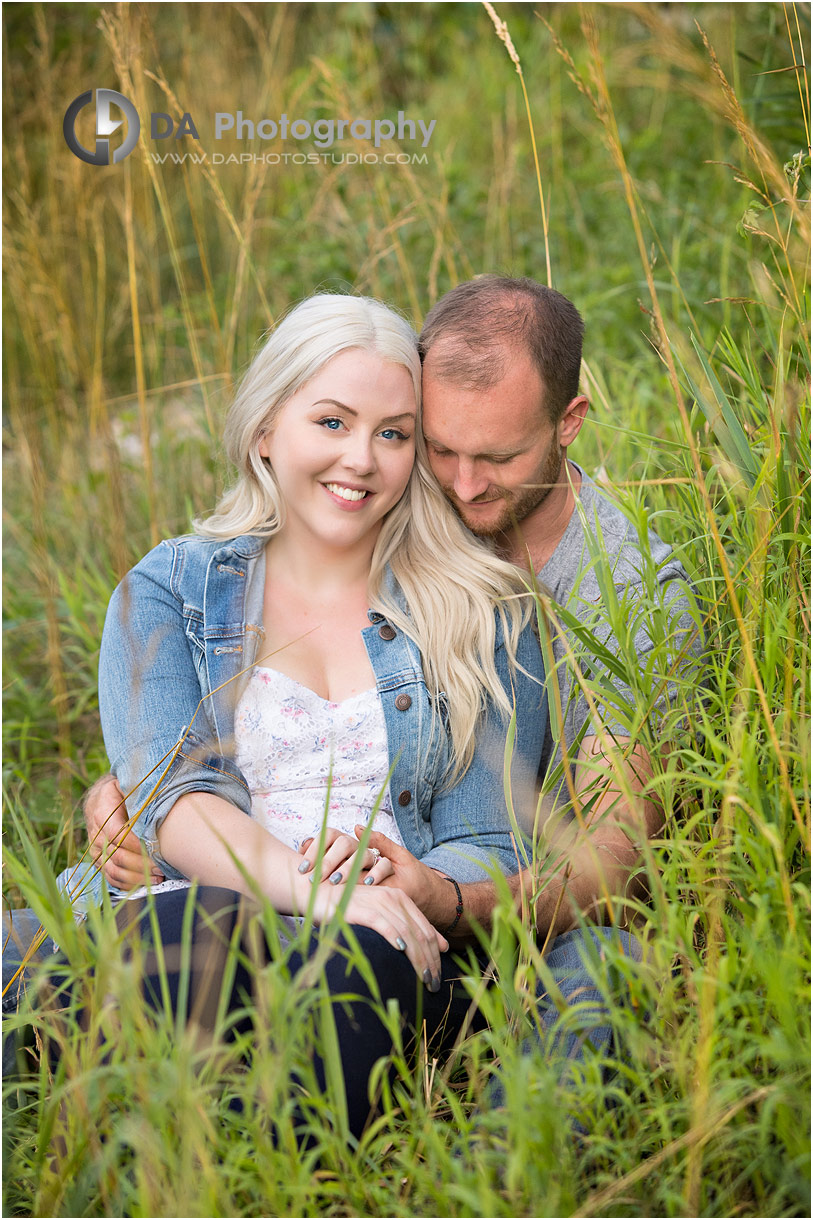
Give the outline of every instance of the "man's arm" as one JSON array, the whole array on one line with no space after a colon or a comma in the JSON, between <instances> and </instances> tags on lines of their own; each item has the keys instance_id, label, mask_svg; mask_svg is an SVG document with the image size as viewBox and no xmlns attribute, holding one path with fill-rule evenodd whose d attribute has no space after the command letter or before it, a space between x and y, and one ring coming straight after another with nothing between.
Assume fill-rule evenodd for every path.
<instances>
[{"instance_id":1,"label":"man's arm","mask_svg":"<svg viewBox=\"0 0 813 1220\"><path fill-rule=\"evenodd\" d=\"M539 936L548 941L578 925L578 913L596 923L618 922L620 898L643 896L644 888L635 874L641 863L643 844L662 830L664 816L658 804L643 792L652 774L652 763L646 750L638 744L631 747L628 739L617 739L610 757L598 738L592 736L583 740L575 768L576 808L566 822L560 815L557 824L541 828L536 871L527 869L507 879L518 905L528 910ZM496 896L494 883L484 882L462 887L467 930L474 924L489 927Z\"/></svg>"},{"instance_id":2,"label":"man's arm","mask_svg":"<svg viewBox=\"0 0 813 1220\"><path fill-rule=\"evenodd\" d=\"M147 875L153 884L164 881L163 875L150 857L142 841L129 830L129 822L123 794L113 775L108 773L96 781L86 793L83 800L83 810L91 859L100 867L109 884L126 890L142 885Z\"/></svg>"},{"instance_id":3,"label":"man's arm","mask_svg":"<svg viewBox=\"0 0 813 1220\"><path fill-rule=\"evenodd\" d=\"M559 814L559 823L541 828L536 872L525 869L507 879L518 906L528 911L541 938L548 941L578 925L578 913L595 922L618 921L620 898L643 892L638 879L632 878L640 864L643 842L657 834L663 825L663 814L654 801L641 795L652 775L652 763L644 748L619 738L610 757L596 736L583 740L575 771L577 810L566 823ZM435 926L445 933L455 918L457 898L453 884L375 831L369 841L391 860L394 874L380 884L403 888ZM471 938L477 925L488 930L497 900L497 888L491 880L460 885L464 912L450 936L452 940Z\"/></svg>"}]
</instances>

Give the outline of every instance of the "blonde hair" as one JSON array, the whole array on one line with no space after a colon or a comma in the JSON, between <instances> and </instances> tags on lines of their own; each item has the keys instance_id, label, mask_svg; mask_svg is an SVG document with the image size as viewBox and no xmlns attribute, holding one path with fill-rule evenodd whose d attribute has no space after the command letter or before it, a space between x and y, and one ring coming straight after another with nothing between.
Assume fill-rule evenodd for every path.
<instances>
[{"instance_id":1,"label":"blonde hair","mask_svg":"<svg viewBox=\"0 0 813 1220\"><path fill-rule=\"evenodd\" d=\"M271 538L283 525L285 506L272 468L259 452L260 441L271 429L283 405L341 351L354 348L372 352L407 369L412 377L418 409L415 464L405 494L384 519L372 558L369 587L372 606L412 639L420 651L426 684L437 710L440 693L446 694L452 746L451 781L461 777L473 758L476 726L488 696L508 716L512 708L496 669L494 658L498 618L512 667L518 639L529 613L524 581L513 566L502 561L468 531L452 509L430 470L420 424L421 369L415 332L400 315L373 298L317 294L292 309L262 345L242 381L225 421L226 454L238 469L238 478L208 519L193 523L198 534L224 540L245 534ZM406 610L384 577L389 566L401 590Z\"/></svg>"}]
</instances>

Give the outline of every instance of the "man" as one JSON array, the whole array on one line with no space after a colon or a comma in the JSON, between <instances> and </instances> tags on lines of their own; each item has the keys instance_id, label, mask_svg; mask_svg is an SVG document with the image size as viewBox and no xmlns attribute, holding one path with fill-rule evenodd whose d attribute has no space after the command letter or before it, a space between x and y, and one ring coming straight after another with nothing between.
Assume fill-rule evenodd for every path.
<instances>
[{"instance_id":1,"label":"man","mask_svg":"<svg viewBox=\"0 0 813 1220\"><path fill-rule=\"evenodd\" d=\"M486 276L454 288L429 312L420 339L423 362L423 424L430 464L465 525L530 574L548 610L542 640L549 672L552 723L542 764L543 799L537 827L540 862L509 879L512 892L528 904L565 998L596 999L579 957L579 935L561 936L577 925L581 913L597 923L613 923L640 862L642 845L662 827L662 810L645 792L653 766L644 742L631 737L633 694L606 665L606 651L619 651L607 620L610 610L639 616L632 635L633 660L657 710L675 699L677 689L666 657L658 674L652 672L654 637L644 593L644 560L631 523L566 455L585 421L589 401L579 391L583 323L576 309L565 297L528 279ZM389 859L394 873L383 883L404 888L438 928L455 937L470 936L476 925L487 926L496 903L497 887L486 881L457 887L375 831L369 843ZM97 856L109 841L122 841L103 869L110 883L127 889L143 882L145 862L139 839L125 833L125 812L109 813L121 797L109 778L93 787L86 803L86 823ZM697 650L685 573L667 546L650 533L648 544L674 638L670 660ZM586 673L575 664L576 634L563 628L560 618L578 627L617 681L609 699L596 699L596 675L603 669L594 656ZM606 1033L590 1033L593 1041L606 1042Z\"/></svg>"},{"instance_id":2,"label":"man","mask_svg":"<svg viewBox=\"0 0 813 1220\"><path fill-rule=\"evenodd\" d=\"M578 913L609 923L640 862L642 844L663 827L662 810L645 792L653 767L645 743L631 738L629 708L635 701L631 690L615 678L613 694L602 706L574 662L575 637L557 622L557 607L564 607L591 631L594 651L618 652L601 589L610 582L629 619L636 615L632 653L658 714L679 695L672 671L697 654L699 641L686 574L667 546L649 531L648 548L657 571L657 612L666 611L671 645L655 658L654 625L648 620L643 574L645 562L632 524L566 455L584 423L589 403L579 391L583 322L568 298L529 279L485 276L454 288L428 313L420 339L423 368L423 427L431 466L464 523L477 535L493 540L502 555L536 576L540 592L549 594L551 613L542 650L555 677L548 701L561 740L549 733L541 773L553 790L543 802L545 861L534 877L526 868L510 879L511 889L532 903L538 933L546 943L576 925ZM396 875L386 883L404 887L439 928L448 927L457 912L447 884L375 833L370 841L392 860ZM462 886L463 913L455 930L464 935L474 924L487 925L495 903L495 887L488 882ZM564 754L563 779L554 782Z\"/></svg>"}]
</instances>

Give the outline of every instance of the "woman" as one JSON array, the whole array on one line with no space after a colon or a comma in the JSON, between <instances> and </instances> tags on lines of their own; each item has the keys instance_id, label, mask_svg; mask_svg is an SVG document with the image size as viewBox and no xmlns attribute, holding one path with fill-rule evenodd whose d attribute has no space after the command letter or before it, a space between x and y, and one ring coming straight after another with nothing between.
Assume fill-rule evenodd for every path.
<instances>
[{"instance_id":1,"label":"woman","mask_svg":"<svg viewBox=\"0 0 813 1220\"><path fill-rule=\"evenodd\" d=\"M513 872L516 860L504 804L503 760L508 719L516 708L516 774L535 775L546 720L541 661L517 573L468 535L428 470L420 428L420 367L414 333L398 315L371 299L321 295L299 304L276 329L252 362L228 416L225 441L239 478L195 536L165 541L136 566L112 596L104 633L100 665L100 705L106 747L138 834L164 877L197 881L205 908L235 910L234 893L262 895L283 915L311 914L318 925L333 916L340 900L390 998L398 998L405 1020L415 1019L415 991L404 957L437 1000L423 1015L432 1034L449 1006L453 970L440 964L448 943L404 892L377 884L390 871L386 861L367 851L355 870L361 883L347 893L344 884L359 845L351 829L376 814L376 825L450 880L450 913L453 918L460 882L482 878L494 864ZM341 1051L360 1093L350 1104L352 1129L358 1134L367 1114L366 1072L382 1049L380 1034L354 1038L351 1021ZM163 937L180 936L184 895L157 888L154 901ZM314 846L303 859L302 842L318 836L327 821L330 842L316 872Z\"/></svg>"}]
</instances>

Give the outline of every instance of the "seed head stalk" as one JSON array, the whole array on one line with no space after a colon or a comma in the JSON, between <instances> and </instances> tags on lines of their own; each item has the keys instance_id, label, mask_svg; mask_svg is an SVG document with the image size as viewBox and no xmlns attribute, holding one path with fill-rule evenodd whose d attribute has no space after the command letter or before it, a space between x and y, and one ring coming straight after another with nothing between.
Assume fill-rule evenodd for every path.
<instances>
[{"instance_id":1,"label":"seed head stalk","mask_svg":"<svg viewBox=\"0 0 813 1220\"><path fill-rule=\"evenodd\" d=\"M486 0L482 1L495 28L498 37L504 44L520 79L530 133L541 210L546 262L547 287L552 287L552 277L549 242L549 230L547 212L541 179L541 174L529 99L519 56L514 46L506 23L500 20L492 4Z\"/></svg>"},{"instance_id":2,"label":"seed head stalk","mask_svg":"<svg viewBox=\"0 0 813 1220\"><path fill-rule=\"evenodd\" d=\"M809 93L807 75L807 70L804 53L804 43L799 26L797 6L793 5L793 12L798 40L798 62L796 56L796 49L788 15L788 5L783 3L783 10L796 73L797 85L800 97L801 112L805 128L806 140L808 147L810 146L810 130L807 100Z\"/></svg>"}]
</instances>

